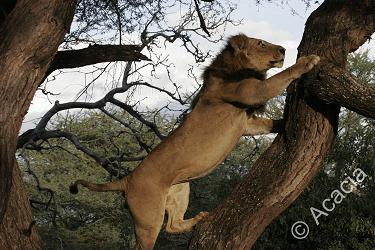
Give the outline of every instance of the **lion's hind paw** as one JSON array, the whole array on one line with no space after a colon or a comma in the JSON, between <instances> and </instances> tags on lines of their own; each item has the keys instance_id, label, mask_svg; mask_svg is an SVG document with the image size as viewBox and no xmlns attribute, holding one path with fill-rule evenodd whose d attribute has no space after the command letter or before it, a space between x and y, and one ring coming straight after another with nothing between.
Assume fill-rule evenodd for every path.
<instances>
[{"instance_id":1,"label":"lion's hind paw","mask_svg":"<svg viewBox=\"0 0 375 250\"><path fill-rule=\"evenodd\" d=\"M203 211L199 213L195 218L199 221L203 219L210 214L208 213L210 212Z\"/></svg>"}]
</instances>

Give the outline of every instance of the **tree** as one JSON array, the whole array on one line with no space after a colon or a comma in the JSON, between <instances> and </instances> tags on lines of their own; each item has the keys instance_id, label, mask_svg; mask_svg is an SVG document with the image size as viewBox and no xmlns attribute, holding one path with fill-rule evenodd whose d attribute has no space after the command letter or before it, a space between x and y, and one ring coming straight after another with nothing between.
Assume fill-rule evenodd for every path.
<instances>
[{"instance_id":1,"label":"tree","mask_svg":"<svg viewBox=\"0 0 375 250\"><path fill-rule=\"evenodd\" d=\"M30 208L22 183L15 156L18 134L23 118L38 87L45 74L52 59L70 26L74 14L75 1L70 0L66 1L6 1L11 7L5 19L0 24L0 61L0 66L3 71L0 76L0 105L2 109L0 119L0 219L0 248L9 249L17 245L23 246L27 249L40 249L40 240L33 226Z\"/></svg>"},{"instance_id":2,"label":"tree","mask_svg":"<svg viewBox=\"0 0 375 250\"><path fill-rule=\"evenodd\" d=\"M373 118L375 117L375 92L373 86L364 85L357 81L345 68L348 53L354 51L366 41L373 33L375 29L375 17L372 13L375 9L375 1L346 1L326 0L311 15L307 21L303 38L299 46L299 56L310 54L318 54L322 60L319 67L289 87L284 118L286 122L285 133L279 134L273 143L258 160L254 165L249 173L225 201L220 204L195 230L190 249L249 249L270 222L284 210L297 198L318 172L331 147L336 135L340 106L343 106L360 114Z\"/></svg>"}]
</instances>

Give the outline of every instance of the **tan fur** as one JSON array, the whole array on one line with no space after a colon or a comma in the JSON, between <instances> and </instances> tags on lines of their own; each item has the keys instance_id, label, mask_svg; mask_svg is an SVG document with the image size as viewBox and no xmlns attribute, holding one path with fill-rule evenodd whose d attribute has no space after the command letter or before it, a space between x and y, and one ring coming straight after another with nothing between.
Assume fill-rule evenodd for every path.
<instances>
[{"instance_id":1,"label":"tan fur","mask_svg":"<svg viewBox=\"0 0 375 250\"><path fill-rule=\"evenodd\" d=\"M280 132L282 121L276 121L255 116L254 112L268 100L280 94L291 82L310 70L319 62L319 57L314 55L300 58L295 65L265 80L266 71L273 67L282 67L284 57L285 48L257 39L249 38L241 34L229 39L228 44L207 69L204 74L204 85L195 101L194 108L178 128L174 131L150 153L144 161L128 176L118 181L99 185L80 180L73 185L73 190L79 183L94 191L123 191L134 220L137 242L136 249L152 249L163 222L165 210L168 214L168 220L166 226L167 232L176 233L191 231L194 225L206 216L207 212L202 212L192 219L184 220L184 216L189 200L189 180L204 176L211 172L229 154L242 135L253 135L274 132Z\"/></svg>"}]
</instances>

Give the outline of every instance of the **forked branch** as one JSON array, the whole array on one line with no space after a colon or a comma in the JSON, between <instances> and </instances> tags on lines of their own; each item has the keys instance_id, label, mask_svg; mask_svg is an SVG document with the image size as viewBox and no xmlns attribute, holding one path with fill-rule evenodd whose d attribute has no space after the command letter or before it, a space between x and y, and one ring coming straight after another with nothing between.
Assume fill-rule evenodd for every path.
<instances>
[{"instance_id":1,"label":"forked branch","mask_svg":"<svg viewBox=\"0 0 375 250\"><path fill-rule=\"evenodd\" d=\"M312 83L308 85L309 90L320 99L330 104L330 103L337 104L364 116L371 118L375 118L375 86L359 82L351 73L344 69L328 63L325 63L320 66L318 78L309 80Z\"/></svg>"}]
</instances>

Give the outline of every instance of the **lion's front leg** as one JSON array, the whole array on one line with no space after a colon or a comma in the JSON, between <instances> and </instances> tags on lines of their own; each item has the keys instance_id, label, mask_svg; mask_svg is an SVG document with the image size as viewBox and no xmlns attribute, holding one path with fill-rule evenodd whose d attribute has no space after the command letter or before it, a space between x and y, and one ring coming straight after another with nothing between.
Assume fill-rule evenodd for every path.
<instances>
[{"instance_id":1,"label":"lion's front leg","mask_svg":"<svg viewBox=\"0 0 375 250\"><path fill-rule=\"evenodd\" d=\"M271 133L280 133L283 131L284 127L284 121L282 120L275 120L264 118L258 117L254 115L252 117L247 120L246 129L244 135L243 133L244 136L249 135L257 135Z\"/></svg>"},{"instance_id":2,"label":"lion's front leg","mask_svg":"<svg viewBox=\"0 0 375 250\"><path fill-rule=\"evenodd\" d=\"M279 73L269 78L262 82L263 86L259 89L258 94L260 99L258 103L264 103L270 99L276 96L281 94L283 90L287 88L292 81L300 78L304 74L310 71L315 65L319 63L321 57L314 55L310 55L305 57L300 57L294 65Z\"/></svg>"},{"instance_id":3,"label":"lion's front leg","mask_svg":"<svg viewBox=\"0 0 375 250\"><path fill-rule=\"evenodd\" d=\"M246 79L239 82L235 82L223 85L221 93L221 98L226 102L236 102L250 106L263 104L272 98L281 94L289 85L292 81L299 78L303 74L311 70L320 60L319 56L311 55L310 56L302 57L298 59L297 63L283 71L265 80L250 79Z\"/></svg>"},{"instance_id":4,"label":"lion's front leg","mask_svg":"<svg viewBox=\"0 0 375 250\"><path fill-rule=\"evenodd\" d=\"M304 74L310 71L315 65L319 63L320 59L320 57L315 55L310 55L308 56L304 56L299 58L295 64L283 71L271 77L264 81L266 83L264 84L275 85L285 85L281 82L289 83L288 84L294 80L299 78ZM282 86L282 90L285 89Z\"/></svg>"}]
</instances>

